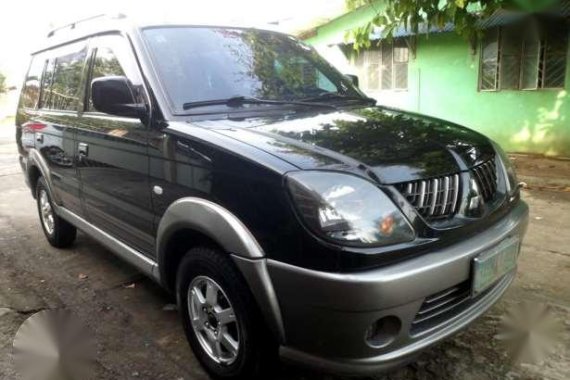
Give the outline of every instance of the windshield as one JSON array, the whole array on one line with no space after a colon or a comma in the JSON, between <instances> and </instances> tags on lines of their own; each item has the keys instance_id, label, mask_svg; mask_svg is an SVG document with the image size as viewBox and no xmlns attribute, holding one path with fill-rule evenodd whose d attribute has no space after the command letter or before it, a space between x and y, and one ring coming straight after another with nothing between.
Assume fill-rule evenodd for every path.
<instances>
[{"instance_id":1,"label":"windshield","mask_svg":"<svg viewBox=\"0 0 570 380\"><path fill-rule=\"evenodd\" d=\"M365 99L362 94L342 75L316 53L314 49L292 37L278 33L258 30L202 27L162 27L145 29L143 33L159 76L176 113L190 113L183 110L183 105L188 103L224 99L241 96L272 100L300 100L316 97L330 93ZM227 111L227 104L208 105L222 108Z\"/></svg>"}]
</instances>

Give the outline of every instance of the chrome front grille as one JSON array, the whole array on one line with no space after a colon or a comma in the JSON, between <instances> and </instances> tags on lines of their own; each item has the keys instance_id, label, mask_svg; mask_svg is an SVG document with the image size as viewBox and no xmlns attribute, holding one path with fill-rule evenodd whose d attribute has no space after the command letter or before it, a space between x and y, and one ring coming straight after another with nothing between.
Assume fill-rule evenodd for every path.
<instances>
[{"instance_id":1,"label":"chrome front grille","mask_svg":"<svg viewBox=\"0 0 570 380\"><path fill-rule=\"evenodd\" d=\"M475 167L470 171L472 176L475 180L485 201L486 202L494 198L497 188L497 173L495 161L494 159L490 159L484 163Z\"/></svg>"},{"instance_id":2,"label":"chrome front grille","mask_svg":"<svg viewBox=\"0 0 570 380\"><path fill-rule=\"evenodd\" d=\"M457 213L460 184L459 186L460 178L458 174L448 176L429 179L404 183L396 185L398 189L423 217L430 220L449 217Z\"/></svg>"},{"instance_id":3,"label":"chrome front grille","mask_svg":"<svg viewBox=\"0 0 570 380\"><path fill-rule=\"evenodd\" d=\"M441 177L396 184L395 186L400 192L427 221L431 220L447 218L456 214L459 208L460 188L460 173L457 174ZM497 170L494 157L470 170L471 178L475 182L484 201L488 202L494 198L497 191L498 179Z\"/></svg>"}]
</instances>

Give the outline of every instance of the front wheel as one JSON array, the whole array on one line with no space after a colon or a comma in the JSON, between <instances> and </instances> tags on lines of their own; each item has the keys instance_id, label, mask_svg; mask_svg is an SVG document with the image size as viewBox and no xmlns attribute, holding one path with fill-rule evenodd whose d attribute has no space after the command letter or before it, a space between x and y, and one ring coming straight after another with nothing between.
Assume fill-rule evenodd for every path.
<instances>
[{"instance_id":1,"label":"front wheel","mask_svg":"<svg viewBox=\"0 0 570 380\"><path fill-rule=\"evenodd\" d=\"M272 362L273 345L268 338L269 334L265 328L252 295L240 273L224 253L212 248L203 247L190 250L183 259L178 269L177 282L177 297L187 338L197 358L208 372L215 378L230 379L250 379L259 376L267 363Z\"/></svg>"}]
</instances>

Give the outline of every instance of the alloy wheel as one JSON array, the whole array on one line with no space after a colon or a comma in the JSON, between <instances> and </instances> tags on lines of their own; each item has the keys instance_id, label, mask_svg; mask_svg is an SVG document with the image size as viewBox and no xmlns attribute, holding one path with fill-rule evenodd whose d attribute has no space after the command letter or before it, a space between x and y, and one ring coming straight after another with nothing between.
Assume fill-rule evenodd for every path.
<instances>
[{"instance_id":1,"label":"alloy wheel","mask_svg":"<svg viewBox=\"0 0 570 380\"><path fill-rule=\"evenodd\" d=\"M191 323L195 334L201 346L211 359L220 364L230 365L237 359L240 349L240 327L230 301L223 289L212 279L206 276L197 276L190 284L188 292L188 306Z\"/></svg>"},{"instance_id":2,"label":"alloy wheel","mask_svg":"<svg viewBox=\"0 0 570 380\"><path fill-rule=\"evenodd\" d=\"M40 210L40 215L42 223L48 234L53 235L55 223L53 209L49 200L49 198L46 189L41 189L39 194Z\"/></svg>"}]
</instances>

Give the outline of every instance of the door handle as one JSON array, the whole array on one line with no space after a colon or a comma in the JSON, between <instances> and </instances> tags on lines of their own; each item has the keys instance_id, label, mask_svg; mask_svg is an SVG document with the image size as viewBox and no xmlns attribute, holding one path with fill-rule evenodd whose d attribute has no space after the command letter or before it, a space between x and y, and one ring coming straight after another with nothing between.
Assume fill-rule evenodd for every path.
<instances>
[{"instance_id":1,"label":"door handle","mask_svg":"<svg viewBox=\"0 0 570 380\"><path fill-rule=\"evenodd\" d=\"M44 140L43 135L42 133L36 132L36 141L42 143L43 143Z\"/></svg>"},{"instance_id":2,"label":"door handle","mask_svg":"<svg viewBox=\"0 0 570 380\"><path fill-rule=\"evenodd\" d=\"M87 157L88 155L88 144L79 142L81 143L78 144L78 154L80 157Z\"/></svg>"}]
</instances>

